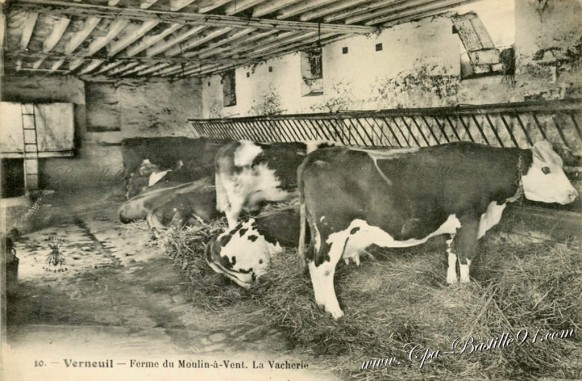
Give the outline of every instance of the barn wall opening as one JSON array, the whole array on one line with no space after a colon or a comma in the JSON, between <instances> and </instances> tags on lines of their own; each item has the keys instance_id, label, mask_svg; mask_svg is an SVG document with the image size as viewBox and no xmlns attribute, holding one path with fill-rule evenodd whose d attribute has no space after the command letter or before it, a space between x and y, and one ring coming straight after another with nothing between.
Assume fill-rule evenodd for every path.
<instances>
[{"instance_id":1,"label":"barn wall opening","mask_svg":"<svg viewBox=\"0 0 582 381\"><path fill-rule=\"evenodd\" d=\"M310 96L321 95L324 93L323 88L323 74L322 51L321 49L315 49L301 52L300 59L300 66L302 81L301 96Z\"/></svg>"},{"instance_id":2,"label":"barn wall opening","mask_svg":"<svg viewBox=\"0 0 582 381\"><path fill-rule=\"evenodd\" d=\"M223 90L223 107L229 107L237 105L236 90L236 75L234 69L226 72L222 80Z\"/></svg>"},{"instance_id":3,"label":"barn wall opening","mask_svg":"<svg viewBox=\"0 0 582 381\"><path fill-rule=\"evenodd\" d=\"M1 179L1 189L0 198L6 198L25 196L25 184L24 159L0 159L1 165L1 169L0 173Z\"/></svg>"}]
</instances>

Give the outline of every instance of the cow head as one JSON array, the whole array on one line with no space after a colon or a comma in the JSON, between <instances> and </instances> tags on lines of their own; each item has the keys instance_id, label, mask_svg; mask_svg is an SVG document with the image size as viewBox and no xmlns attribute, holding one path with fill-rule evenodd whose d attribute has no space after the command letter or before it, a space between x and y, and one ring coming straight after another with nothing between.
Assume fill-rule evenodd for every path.
<instances>
[{"instance_id":1,"label":"cow head","mask_svg":"<svg viewBox=\"0 0 582 381\"><path fill-rule=\"evenodd\" d=\"M531 149L533 160L530 167L522 178L523 188L525 197L529 200L550 203L558 203L563 205L568 204L574 201L578 195L578 193L566 176L563 170L563 162L559 155L553 150L552 146L549 142L544 140L535 144Z\"/></svg>"},{"instance_id":2,"label":"cow head","mask_svg":"<svg viewBox=\"0 0 582 381\"><path fill-rule=\"evenodd\" d=\"M206 246L206 258L207 262L214 271L225 275L243 288L249 288L260 276L265 274L269 266L270 262L271 256L281 250L280 245L274 245L266 241L264 236L259 233L254 219L251 219L238 225L233 229L212 238Z\"/></svg>"}]
</instances>

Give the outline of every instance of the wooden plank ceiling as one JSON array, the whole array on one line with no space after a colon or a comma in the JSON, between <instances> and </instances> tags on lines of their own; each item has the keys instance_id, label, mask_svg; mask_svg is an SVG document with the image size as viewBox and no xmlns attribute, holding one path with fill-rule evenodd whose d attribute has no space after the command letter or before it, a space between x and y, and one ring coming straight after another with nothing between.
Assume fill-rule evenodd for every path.
<instances>
[{"instance_id":1,"label":"wooden plank ceiling","mask_svg":"<svg viewBox=\"0 0 582 381\"><path fill-rule=\"evenodd\" d=\"M5 6L7 25L4 55L6 73L20 73L67 74L90 78L167 77L171 78L194 77L223 72L234 67L257 63L272 57L329 43L333 41L358 34L369 34L397 24L445 12L452 8L475 0L66 0L11 0Z\"/></svg>"}]
</instances>

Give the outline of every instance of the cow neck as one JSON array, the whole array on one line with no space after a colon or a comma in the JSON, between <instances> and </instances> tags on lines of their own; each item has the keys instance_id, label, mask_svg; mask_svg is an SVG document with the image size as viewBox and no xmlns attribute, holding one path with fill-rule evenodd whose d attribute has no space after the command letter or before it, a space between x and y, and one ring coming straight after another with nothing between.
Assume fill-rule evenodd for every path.
<instances>
[{"instance_id":1,"label":"cow neck","mask_svg":"<svg viewBox=\"0 0 582 381\"><path fill-rule=\"evenodd\" d=\"M520 152L518 156L517 170L517 174L515 183L517 186L517 190L515 195L507 200L509 202L514 202L520 200L520 203L524 202L522 197L524 193L523 188L523 182L522 178L523 174L523 164L522 153Z\"/></svg>"}]
</instances>

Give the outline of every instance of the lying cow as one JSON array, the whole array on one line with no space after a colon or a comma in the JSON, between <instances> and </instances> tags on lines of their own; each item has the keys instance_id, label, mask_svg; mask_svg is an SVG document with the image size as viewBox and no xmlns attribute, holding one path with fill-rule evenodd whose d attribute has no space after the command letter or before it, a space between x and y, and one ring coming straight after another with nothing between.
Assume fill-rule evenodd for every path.
<instances>
[{"instance_id":1,"label":"lying cow","mask_svg":"<svg viewBox=\"0 0 582 381\"><path fill-rule=\"evenodd\" d=\"M150 190L161 189L165 187L169 187L176 186L182 183L188 182L194 180L184 181L171 181L170 178L172 173L181 173L180 169L184 166L181 160L177 162L174 168L170 169L162 169L158 164L151 163L149 159L144 159L135 173L131 174L128 181L125 196L127 200ZM161 184L154 188L153 188L156 184ZM162 186L162 179L164 183Z\"/></svg>"},{"instance_id":2,"label":"lying cow","mask_svg":"<svg viewBox=\"0 0 582 381\"><path fill-rule=\"evenodd\" d=\"M194 216L202 218L208 222L218 216L215 206L216 191L212 183L212 177L207 177L197 181L159 190L144 193L133 198L125 202L118 211L121 222L127 223L145 219L151 214L150 219L155 222L152 224L159 226L168 224L167 217L169 213L174 215L179 212L185 215L181 218L186 218L186 214L190 213ZM185 207L184 212L175 209L179 208L181 204Z\"/></svg>"},{"instance_id":3,"label":"lying cow","mask_svg":"<svg viewBox=\"0 0 582 381\"><path fill-rule=\"evenodd\" d=\"M265 274L270 264L272 256L282 252L282 247L295 247L299 236L299 213L297 207L273 211L239 223L235 228L214 237L207 243L205 255L207 262L214 271L225 275L242 287L249 288L256 279Z\"/></svg>"},{"instance_id":4,"label":"lying cow","mask_svg":"<svg viewBox=\"0 0 582 381\"><path fill-rule=\"evenodd\" d=\"M200 224L204 225L209 223L219 217L215 207L216 199L216 191L214 186L206 185L177 194L168 201L150 210L147 215L146 219L148 226L154 234L162 232L170 228L178 228Z\"/></svg>"},{"instance_id":5,"label":"lying cow","mask_svg":"<svg viewBox=\"0 0 582 381\"><path fill-rule=\"evenodd\" d=\"M336 319L344 315L337 301L333 283L335 267L340 258L358 260L360 251L373 244L383 247L406 247L422 244L435 235L448 234L447 248L448 260L447 283L457 283L456 263L459 259L461 283L469 282L469 269L477 240L500 221L502 213L508 202L516 201L523 193L527 199L541 202L567 204L575 200L577 193L562 170L562 161L546 140L534 145L531 149L497 148L466 142L459 142L417 149L370 151L340 147L322 149L310 154L298 170L301 220L301 234L298 254L308 262L316 302ZM304 257L305 220L309 223L312 239L310 249Z\"/></svg>"},{"instance_id":6,"label":"lying cow","mask_svg":"<svg viewBox=\"0 0 582 381\"><path fill-rule=\"evenodd\" d=\"M217 211L225 213L229 228L234 228L242 211L256 211L262 202L273 202L286 201L297 197L297 179L296 172L298 167L309 152L318 148L331 145L330 143L304 143L300 142L286 143L257 143L249 141L234 141L223 146L217 153L215 161L215 180L217 192Z\"/></svg>"}]
</instances>

